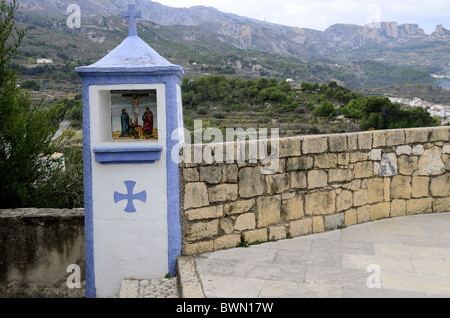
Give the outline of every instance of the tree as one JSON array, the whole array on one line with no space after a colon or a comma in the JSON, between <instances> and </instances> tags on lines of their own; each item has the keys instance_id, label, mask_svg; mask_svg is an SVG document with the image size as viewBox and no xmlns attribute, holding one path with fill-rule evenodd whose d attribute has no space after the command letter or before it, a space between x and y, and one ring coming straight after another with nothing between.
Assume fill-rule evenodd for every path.
<instances>
[{"instance_id":1,"label":"tree","mask_svg":"<svg viewBox=\"0 0 450 318\"><path fill-rule=\"evenodd\" d=\"M335 115L336 114L336 110L334 105L330 102L328 101L324 101L326 102L321 103L317 108L313 110L312 114L315 116L322 117L330 117Z\"/></svg>"},{"instance_id":2,"label":"tree","mask_svg":"<svg viewBox=\"0 0 450 318\"><path fill-rule=\"evenodd\" d=\"M25 34L25 30L18 30L13 19L14 13L18 7L17 1L8 2L4 0L0 0L0 124L0 208L9 208L24 207L32 201L36 188L47 176L54 166L50 157L54 153L56 144L52 143L51 139L57 127L49 121L48 112L40 105L33 105L27 92L17 86L17 76L14 71L9 68L8 64L17 51Z\"/></svg>"},{"instance_id":3,"label":"tree","mask_svg":"<svg viewBox=\"0 0 450 318\"><path fill-rule=\"evenodd\" d=\"M24 89L29 89L35 91L39 91L40 89L40 87L38 83L34 80L26 80L28 81L24 81L20 86Z\"/></svg>"}]
</instances>

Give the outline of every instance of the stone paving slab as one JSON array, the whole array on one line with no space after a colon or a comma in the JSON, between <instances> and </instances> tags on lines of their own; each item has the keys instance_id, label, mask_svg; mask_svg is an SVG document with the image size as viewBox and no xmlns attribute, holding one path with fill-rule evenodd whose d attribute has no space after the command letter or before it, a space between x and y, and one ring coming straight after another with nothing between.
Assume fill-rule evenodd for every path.
<instances>
[{"instance_id":1,"label":"stone paving slab","mask_svg":"<svg viewBox=\"0 0 450 318\"><path fill-rule=\"evenodd\" d=\"M450 213L441 213L393 218L355 226L330 232L263 244L246 248L239 248L202 255L193 259L205 298L407 298L450 297L450 240L446 239L450 232ZM380 288L369 288L372 277L376 273L369 270L372 263L380 268Z\"/></svg>"},{"instance_id":2,"label":"stone paving slab","mask_svg":"<svg viewBox=\"0 0 450 318\"><path fill-rule=\"evenodd\" d=\"M194 298L425 298L450 297L450 213L441 213L393 218L354 226L340 230L258 245L247 248L238 248L210 253L193 258L179 258L177 277L160 284L150 281L128 282L123 284L124 295L139 297L165 298L170 297ZM379 268L379 286L370 283L378 282L371 264ZM150 292L148 286L159 286Z\"/></svg>"}]
</instances>

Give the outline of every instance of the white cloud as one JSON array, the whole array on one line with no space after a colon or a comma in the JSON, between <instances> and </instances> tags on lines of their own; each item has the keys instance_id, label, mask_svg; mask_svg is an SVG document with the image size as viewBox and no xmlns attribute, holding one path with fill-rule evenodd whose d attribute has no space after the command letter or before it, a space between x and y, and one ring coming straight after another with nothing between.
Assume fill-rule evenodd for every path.
<instances>
[{"instance_id":1,"label":"white cloud","mask_svg":"<svg viewBox=\"0 0 450 318\"><path fill-rule=\"evenodd\" d=\"M153 0L162 4L174 7L189 7L197 5L211 6L223 11L283 25L303 27L319 30L323 30L334 24L339 23L364 25L371 22L388 21L394 21L400 24L407 23L414 23L425 29L425 33L432 33L438 24L442 24L449 29L450 1L446 0L430 0L426 3L422 0L360 0L316 0L312 1L300 0L197 0Z\"/></svg>"}]
</instances>

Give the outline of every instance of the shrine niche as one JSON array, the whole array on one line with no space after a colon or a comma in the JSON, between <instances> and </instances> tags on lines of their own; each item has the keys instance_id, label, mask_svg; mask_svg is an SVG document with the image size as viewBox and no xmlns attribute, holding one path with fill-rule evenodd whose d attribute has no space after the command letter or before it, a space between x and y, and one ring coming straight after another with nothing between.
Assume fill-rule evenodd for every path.
<instances>
[{"instance_id":1,"label":"shrine niche","mask_svg":"<svg viewBox=\"0 0 450 318\"><path fill-rule=\"evenodd\" d=\"M156 90L141 90L137 91L111 91L112 119L112 136L114 140L128 139L143 140L158 140L157 109L157 94Z\"/></svg>"}]
</instances>

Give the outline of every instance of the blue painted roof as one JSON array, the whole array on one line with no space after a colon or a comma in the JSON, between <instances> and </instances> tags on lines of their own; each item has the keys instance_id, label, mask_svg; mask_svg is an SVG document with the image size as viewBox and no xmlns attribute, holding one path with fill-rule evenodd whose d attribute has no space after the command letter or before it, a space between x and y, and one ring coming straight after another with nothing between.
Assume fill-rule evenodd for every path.
<instances>
[{"instance_id":1,"label":"blue painted roof","mask_svg":"<svg viewBox=\"0 0 450 318\"><path fill-rule=\"evenodd\" d=\"M107 55L96 63L89 66L75 68L76 70L81 75L88 73L131 73L142 72L152 74L165 74L172 73L181 77L185 75L182 67L171 63L166 60L131 30L135 29L135 24L134 19L130 23L130 34L122 43Z\"/></svg>"}]
</instances>

